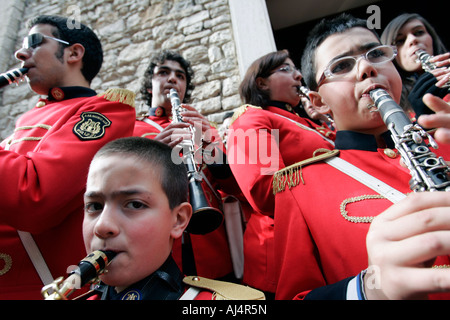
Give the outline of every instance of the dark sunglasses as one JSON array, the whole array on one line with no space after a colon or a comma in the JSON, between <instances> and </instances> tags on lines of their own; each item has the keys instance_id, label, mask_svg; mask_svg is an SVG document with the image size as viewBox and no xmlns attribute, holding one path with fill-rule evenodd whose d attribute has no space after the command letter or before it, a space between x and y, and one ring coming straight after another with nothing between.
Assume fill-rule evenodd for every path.
<instances>
[{"instance_id":1,"label":"dark sunglasses","mask_svg":"<svg viewBox=\"0 0 450 320\"><path fill-rule=\"evenodd\" d=\"M40 45L43 41L45 37L46 38L51 39L69 46L69 42L63 40L48 36L38 33L34 33L25 37L22 44L22 48L26 49L33 48L33 49Z\"/></svg>"}]
</instances>

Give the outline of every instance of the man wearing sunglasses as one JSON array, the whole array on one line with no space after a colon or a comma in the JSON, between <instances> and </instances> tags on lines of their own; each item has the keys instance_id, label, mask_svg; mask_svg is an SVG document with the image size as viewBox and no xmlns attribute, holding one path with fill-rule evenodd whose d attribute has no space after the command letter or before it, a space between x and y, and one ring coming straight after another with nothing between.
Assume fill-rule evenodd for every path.
<instances>
[{"instance_id":1,"label":"man wearing sunglasses","mask_svg":"<svg viewBox=\"0 0 450 320\"><path fill-rule=\"evenodd\" d=\"M15 57L28 69L27 80L30 88L41 97L34 108L24 114L18 119L14 133L0 144L0 164L2 180L0 187L2 198L0 208L0 299L41 299L40 290L46 284L61 276L67 276L67 268L86 255L82 238L81 227L83 216L83 196L89 164L96 151L109 141L132 135L135 119L134 94L126 90L114 89L98 95L89 85L100 69L104 58L100 41L91 29L82 24L77 28L68 28L67 18L55 16L40 16L29 22L30 29Z\"/></svg>"}]
</instances>

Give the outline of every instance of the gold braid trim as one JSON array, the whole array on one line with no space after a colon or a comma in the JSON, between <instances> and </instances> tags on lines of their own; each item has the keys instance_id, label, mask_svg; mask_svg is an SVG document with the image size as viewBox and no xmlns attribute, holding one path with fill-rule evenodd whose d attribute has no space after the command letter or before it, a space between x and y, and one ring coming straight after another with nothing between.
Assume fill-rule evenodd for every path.
<instances>
[{"instance_id":1,"label":"gold braid trim","mask_svg":"<svg viewBox=\"0 0 450 320\"><path fill-rule=\"evenodd\" d=\"M343 218L348 221L354 223L371 223L375 217L373 216L349 216L346 207L348 204L365 200L376 199L385 199L385 197L381 195L364 195L362 196L354 197L347 199L346 199L341 203L340 207L340 211Z\"/></svg>"},{"instance_id":2,"label":"gold braid trim","mask_svg":"<svg viewBox=\"0 0 450 320\"><path fill-rule=\"evenodd\" d=\"M262 111L262 108L260 107L248 104L246 104L236 109L230 121L230 127L234 122L236 120L247 111L250 106L250 108L261 109Z\"/></svg>"},{"instance_id":3,"label":"gold braid trim","mask_svg":"<svg viewBox=\"0 0 450 320\"><path fill-rule=\"evenodd\" d=\"M100 94L97 96L100 96L107 100L115 102L120 102L128 105L134 108L135 108L135 93L129 90L120 88L111 88Z\"/></svg>"},{"instance_id":4,"label":"gold braid trim","mask_svg":"<svg viewBox=\"0 0 450 320\"><path fill-rule=\"evenodd\" d=\"M290 189L300 184L300 180L305 185L302 174L302 168L307 165L321 161L338 155L340 150L330 150L321 148L314 151L313 156L314 157L293 164L278 171L274 173L273 180L273 194L275 195L280 192L284 191L286 186ZM316 154L322 152L318 155Z\"/></svg>"}]
</instances>

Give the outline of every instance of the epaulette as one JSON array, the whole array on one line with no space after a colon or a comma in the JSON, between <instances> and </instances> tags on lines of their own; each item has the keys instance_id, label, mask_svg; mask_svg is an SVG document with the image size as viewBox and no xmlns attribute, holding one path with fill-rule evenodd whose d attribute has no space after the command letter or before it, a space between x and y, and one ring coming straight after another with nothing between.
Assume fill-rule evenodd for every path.
<instances>
[{"instance_id":1,"label":"epaulette","mask_svg":"<svg viewBox=\"0 0 450 320\"><path fill-rule=\"evenodd\" d=\"M246 104L236 109L230 121L230 126L232 125L235 120L236 120L247 111L249 107L252 108L259 109L263 109L260 107L248 104Z\"/></svg>"},{"instance_id":2,"label":"epaulette","mask_svg":"<svg viewBox=\"0 0 450 320\"><path fill-rule=\"evenodd\" d=\"M135 108L135 93L127 89L117 88L111 88L100 94L98 96L102 97L108 101L119 102L126 104L134 108Z\"/></svg>"},{"instance_id":3,"label":"epaulette","mask_svg":"<svg viewBox=\"0 0 450 320\"><path fill-rule=\"evenodd\" d=\"M300 184L300 180L305 185L302 174L302 167L317 162L322 161L335 156L339 155L339 150L330 150L321 148L313 152L313 157L307 159L293 164L282 169L274 173L273 178L273 193L274 195L285 190L286 186L290 189ZM321 154L317 155L320 151Z\"/></svg>"},{"instance_id":4,"label":"epaulette","mask_svg":"<svg viewBox=\"0 0 450 320\"><path fill-rule=\"evenodd\" d=\"M184 283L190 286L207 290L212 291L214 296L216 300L265 300L265 296L263 292L253 288L246 286L234 283L215 280L197 276L188 276L183 279Z\"/></svg>"}]
</instances>

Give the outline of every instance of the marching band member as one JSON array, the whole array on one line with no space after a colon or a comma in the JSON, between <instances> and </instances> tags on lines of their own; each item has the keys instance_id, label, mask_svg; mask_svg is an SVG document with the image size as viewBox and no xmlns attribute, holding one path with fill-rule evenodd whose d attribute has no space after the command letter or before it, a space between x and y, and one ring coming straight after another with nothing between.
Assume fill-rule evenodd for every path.
<instances>
[{"instance_id":1,"label":"marching band member","mask_svg":"<svg viewBox=\"0 0 450 320\"><path fill-rule=\"evenodd\" d=\"M172 147L176 146L184 139L192 139L191 135L185 130L193 125L200 136L193 139L201 140L204 150L208 149L219 161L202 166L202 174L205 181L209 181L212 193L207 196L212 197L217 194L218 201L222 201L221 197L236 191L236 184L226 161L224 148L217 130L210 125L208 120L193 107L187 104L181 104L187 110L181 113L184 122L175 123L172 118L172 105L168 95L171 89L175 89L181 102L188 102L195 86L192 82L194 74L189 62L176 52L168 51L163 51L156 54L153 58L145 73L141 93L149 107L148 115L138 119L135 125L134 136L144 137L162 142ZM192 234L185 232L182 238L178 239L174 244L173 253L179 267L185 272L214 279L233 276L233 266L226 232L222 223L219 228L206 234ZM200 161L204 160L202 155Z\"/></svg>"},{"instance_id":2,"label":"marching band member","mask_svg":"<svg viewBox=\"0 0 450 320\"><path fill-rule=\"evenodd\" d=\"M282 184L278 185L275 206L275 251L280 273L276 299L405 299L448 298L449 282L447 271L441 269L449 266L448 215L450 206L448 192L421 192L410 194L411 171L401 165L399 153L389 131L370 95L373 90L383 88L398 104L402 89L401 79L392 62L395 56L395 47L382 45L375 31L367 28L367 21L342 15L333 19L323 20L311 31L302 59L302 69L307 85L316 92L310 96L313 104L321 113L331 113L337 127L335 150L321 150L316 156L291 168L291 172L280 170L276 174ZM442 99L433 96L431 105L441 108L446 115L435 115L443 119L448 118L449 107ZM450 146L441 144L436 154L448 158L450 154ZM295 184L287 184L296 172L303 178ZM444 137L446 129L439 133ZM288 202L290 210L285 210Z\"/></svg>"},{"instance_id":3,"label":"marching band member","mask_svg":"<svg viewBox=\"0 0 450 320\"><path fill-rule=\"evenodd\" d=\"M315 147L333 148L332 136L326 137L331 131L318 132L322 126L310 120L299 116L296 109L300 102L300 90L302 75L292 62L286 50L270 53L256 60L249 68L240 86L240 95L245 104L235 112L228 136L227 147L230 167L244 195L252 207L252 213L247 224L244 239L245 264L244 269L244 283L264 291L268 297L273 296L277 285L276 267L274 263L273 234L274 230L273 214L274 214L273 174L277 171L305 158L311 157ZM286 211L291 209L286 205Z\"/></svg>"},{"instance_id":4,"label":"marching band member","mask_svg":"<svg viewBox=\"0 0 450 320\"><path fill-rule=\"evenodd\" d=\"M192 208L188 200L188 180L185 165L172 162L172 148L158 141L137 137L117 139L108 144L97 153L91 164L88 176L85 197L85 215L83 225L83 234L87 252L99 250L113 252L115 256L107 267L107 272L100 276L101 282L83 299L122 300L171 300L186 299L205 300L228 299L264 299L264 294L258 290L232 283L211 280L189 274L185 278L172 257L171 250L175 240L181 237L189 222L192 215Z\"/></svg>"},{"instance_id":5,"label":"marching band member","mask_svg":"<svg viewBox=\"0 0 450 320\"><path fill-rule=\"evenodd\" d=\"M398 53L393 62L402 78L403 85L400 105L408 112L413 113L414 119L424 113L433 113L422 101L423 96L427 93L431 93L442 98L447 101L450 101L450 95L446 86L450 84L450 71L448 68L450 64L450 54L435 30L431 24L424 18L420 15L415 13L406 13L398 16L388 23L381 36L381 43L388 45L396 45ZM423 68L416 53L418 49L424 50L428 54L434 56L430 62L435 68L427 72Z\"/></svg>"},{"instance_id":6,"label":"marching band member","mask_svg":"<svg viewBox=\"0 0 450 320\"><path fill-rule=\"evenodd\" d=\"M104 59L100 41L91 29L82 24L77 28L68 28L67 18L55 16L40 16L30 22L30 30L16 56L28 70L27 76L30 88L39 95L49 95L44 99L40 99L36 106L18 119L14 134L2 142L0 152L2 179L0 190L2 197L0 208L0 299L40 299L40 287L52 281L52 275L64 274L68 265L72 264L73 260L84 257L85 251L80 230L83 216L83 196L89 164L96 151L107 142L125 136L132 135L135 117L134 94L124 90L114 89L98 95L90 87L91 81L99 71Z\"/></svg>"}]
</instances>

